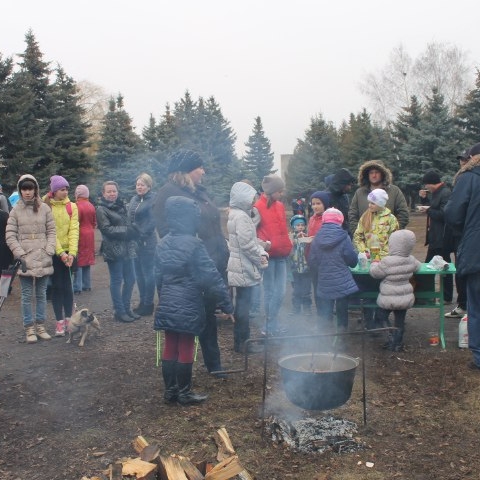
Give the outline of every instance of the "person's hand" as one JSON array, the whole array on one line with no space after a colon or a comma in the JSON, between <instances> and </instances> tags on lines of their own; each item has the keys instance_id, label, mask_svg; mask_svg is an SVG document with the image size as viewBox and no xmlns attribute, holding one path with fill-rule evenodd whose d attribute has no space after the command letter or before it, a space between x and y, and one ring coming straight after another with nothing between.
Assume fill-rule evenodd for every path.
<instances>
[{"instance_id":1,"label":"person's hand","mask_svg":"<svg viewBox=\"0 0 480 480\"><path fill-rule=\"evenodd\" d=\"M420 189L422 190L419 190L419 197L423 199L427 198L428 194L428 190L424 189Z\"/></svg>"},{"instance_id":2,"label":"person's hand","mask_svg":"<svg viewBox=\"0 0 480 480\"><path fill-rule=\"evenodd\" d=\"M74 260L74 256L70 254L68 254L67 257L67 261L65 263L66 266L70 268L71 267L73 266Z\"/></svg>"},{"instance_id":3,"label":"person's hand","mask_svg":"<svg viewBox=\"0 0 480 480\"><path fill-rule=\"evenodd\" d=\"M266 242L265 240L265 245L264 249L265 251L269 251L271 247L271 242L267 240Z\"/></svg>"},{"instance_id":4,"label":"person's hand","mask_svg":"<svg viewBox=\"0 0 480 480\"><path fill-rule=\"evenodd\" d=\"M233 321L231 322L234 323L235 323L235 319L233 314L225 314L225 319Z\"/></svg>"},{"instance_id":5,"label":"person's hand","mask_svg":"<svg viewBox=\"0 0 480 480\"><path fill-rule=\"evenodd\" d=\"M268 265L268 257L264 255L262 255L261 258L261 264L264 265Z\"/></svg>"}]
</instances>

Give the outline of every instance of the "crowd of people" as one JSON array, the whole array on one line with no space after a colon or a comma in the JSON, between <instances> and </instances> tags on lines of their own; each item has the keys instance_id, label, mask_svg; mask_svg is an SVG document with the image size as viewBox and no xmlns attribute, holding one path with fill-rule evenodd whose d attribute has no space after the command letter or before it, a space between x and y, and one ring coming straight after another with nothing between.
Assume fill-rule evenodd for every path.
<instances>
[{"instance_id":1,"label":"crowd of people","mask_svg":"<svg viewBox=\"0 0 480 480\"><path fill-rule=\"evenodd\" d=\"M392 173L380 160L367 161L360 167L357 180L345 167L325 178L326 189L293 201L290 222L283 202L285 183L278 174L264 176L259 194L247 179L235 183L231 189L225 238L220 212L202 183L205 172L200 154L182 149L171 155L166 183L154 192L152 176L142 172L135 180L135 195L126 203L121 198L118 185L113 179L103 183L101 197L96 206L89 201L90 193L87 185L77 185L74 202L69 199L69 181L60 175L51 176L49 192L41 198L38 181L29 173L19 178L13 208L0 191L1 259L3 269L19 258L25 267L19 272L23 323L27 344L52 339L46 328L47 288L50 288L56 322L54 336L65 337L74 308L74 296L92 290L91 268L95 263L95 228L101 232L101 253L108 267L114 321L130 323L143 316L154 315L154 330L164 331L165 343L162 352L162 373L165 385L164 401L189 405L203 402L207 397L191 390L195 337L199 339L204 363L209 373L225 379L217 336L217 314L220 309L234 323L233 348L237 352L261 352L259 344L249 342L252 313L259 294L263 291L264 336L285 335L287 325L280 314L288 278L292 278L292 315L313 315L313 305L319 326L331 324L341 333L348 331L348 313L352 295L361 290L379 290L376 308L364 308L364 327L370 331L391 324L389 317L392 313L394 326L383 347L395 351L403 350L406 312L416 301L411 277L421 264L412 254L416 238L407 228L410 213L402 191L392 183ZM436 170L425 171L418 210L427 216L425 263L439 255L448 263L453 252L457 268L456 286L458 304L445 316L461 317L468 311L469 346L473 354L472 369L480 369L480 304L477 310L480 287L479 229L480 143L459 155L460 168L450 190ZM369 275L352 276L360 255L369 259ZM453 277L445 276L444 302L453 301ZM135 283L139 294L139 305L131 307ZM357 181L358 187L350 200L350 194ZM155 292L159 301L155 309Z\"/></svg>"}]
</instances>

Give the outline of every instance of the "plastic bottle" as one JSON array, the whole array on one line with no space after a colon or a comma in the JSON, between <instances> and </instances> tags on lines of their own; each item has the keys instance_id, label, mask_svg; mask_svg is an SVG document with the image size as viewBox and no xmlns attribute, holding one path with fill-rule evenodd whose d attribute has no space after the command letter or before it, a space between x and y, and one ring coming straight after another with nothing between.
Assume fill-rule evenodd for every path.
<instances>
[{"instance_id":1,"label":"plastic bottle","mask_svg":"<svg viewBox=\"0 0 480 480\"><path fill-rule=\"evenodd\" d=\"M368 268L368 261L367 256L365 252L360 252L358 255L358 265L360 270L367 270Z\"/></svg>"},{"instance_id":2,"label":"plastic bottle","mask_svg":"<svg viewBox=\"0 0 480 480\"><path fill-rule=\"evenodd\" d=\"M370 243L369 241L370 249L370 260L373 262L380 261L380 243L378 238L376 234L372 234L370 238Z\"/></svg>"},{"instance_id":3,"label":"plastic bottle","mask_svg":"<svg viewBox=\"0 0 480 480\"><path fill-rule=\"evenodd\" d=\"M468 348L468 317L466 313L461 319L459 323L458 336L458 347L461 348Z\"/></svg>"}]
</instances>

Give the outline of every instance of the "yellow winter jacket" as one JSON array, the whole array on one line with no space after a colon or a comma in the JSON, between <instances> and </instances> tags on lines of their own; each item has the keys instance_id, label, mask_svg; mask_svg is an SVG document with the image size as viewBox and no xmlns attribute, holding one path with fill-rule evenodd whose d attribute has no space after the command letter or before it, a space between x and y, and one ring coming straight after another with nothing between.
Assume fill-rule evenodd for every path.
<instances>
[{"instance_id":1,"label":"yellow winter jacket","mask_svg":"<svg viewBox=\"0 0 480 480\"><path fill-rule=\"evenodd\" d=\"M56 200L52 198L47 198L47 194L43 200L50 205L54 219L56 228L56 254L60 255L64 252L68 252L70 255L77 256L78 250L79 232L78 209L76 204L70 201L68 197L63 200ZM67 207L68 202L70 205Z\"/></svg>"}]
</instances>

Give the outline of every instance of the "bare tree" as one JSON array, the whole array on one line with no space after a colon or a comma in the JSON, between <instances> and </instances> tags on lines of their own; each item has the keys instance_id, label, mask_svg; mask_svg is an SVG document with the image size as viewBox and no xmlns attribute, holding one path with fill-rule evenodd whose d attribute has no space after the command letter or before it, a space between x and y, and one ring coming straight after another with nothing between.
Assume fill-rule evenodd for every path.
<instances>
[{"instance_id":1,"label":"bare tree","mask_svg":"<svg viewBox=\"0 0 480 480\"><path fill-rule=\"evenodd\" d=\"M472 86L473 78L469 79L469 73L474 71L473 66L469 65L468 54L456 46L438 42L427 44L426 48L414 61L401 44L393 49L390 55L389 62L379 73L368 73L360 84L360 91L369 98L373 119L385 124L394 119L401 108L407 106L412 95L416 95L420 102L424 102L431 94L434 87L443 95L446 103L452 113L457 105L463 102L465 95Z\"/></svg>"}]
</instances>

